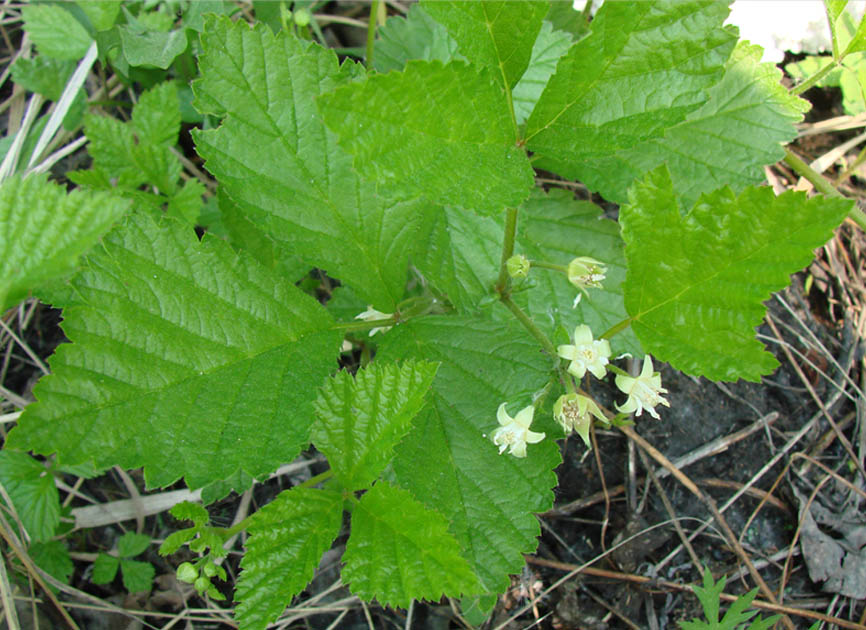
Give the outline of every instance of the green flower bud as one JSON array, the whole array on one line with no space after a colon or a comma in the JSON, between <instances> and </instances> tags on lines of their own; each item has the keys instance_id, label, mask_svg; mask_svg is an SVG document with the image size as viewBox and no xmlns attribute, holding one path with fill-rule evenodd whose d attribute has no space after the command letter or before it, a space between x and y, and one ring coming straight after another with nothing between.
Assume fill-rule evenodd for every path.
<instances>
[{"instance_id":1,"label":"green flower bud","mask_svg":"<svg viewBox=\"0 0 866 630\"><path fill-rule=\"evenodd\" d=\"M312 19L312 16L307 8L299 8L293 12L293 18L296 25L300 27L305 27L309 25Z\"/></svg>"},{"instance_id":2,"label":"green flower bud","mask_svg":"<svg viewBox=\"0 0 866 630\"><path fill-rule=\"evenodd\" d=\"M204 575L210 578L215 576L218 572L217 567L212 561L210 561L204 565L203 570Z\"/></svg>"},{"instance_id":3,"label":"green flower bud","mask_svg":"<svg viewBox=\"0 0 866 630\"><path fill-rule=\"evenodd\" d=\"M211 586L210 581L207 577L201 576L194 581L194 586L197 592L201 594L205 592Z\"/></svg>"},{"instance_id":4,"label":"green flower bud","mask_svg":"<svg viewBox=\"0 0 866 630\"><path fill-rule=\"evenodd\" d=\"M567 273L568 279L573 285L582 290L589 288L600 288L606 276L607 269L604 264L590 257L578 257L569 262Z\"/></svg>"},{"instance_id":5,"label":"green flower bud","mask_svg":"<svg viewBox=\"0 0 866 630\"><path fill-rule=\"evenodd\" d=\"M527 277L531 266L529 260L524 256L519 254L513 256L506 261L506 269L511 278L518 279L522 279Z\"/></svg>"},{"instance_id":6,"label":"green flower bud","mask_svg":"<svg viewBox=\"0 0 866 630\"><path fill-rule=\"evenodd\" d=\"M177 567L176 575L178 580L187 583L193 583L198 577L198 571L192 563L188 562L184 562Z\"/></svg>"}]
</instances>

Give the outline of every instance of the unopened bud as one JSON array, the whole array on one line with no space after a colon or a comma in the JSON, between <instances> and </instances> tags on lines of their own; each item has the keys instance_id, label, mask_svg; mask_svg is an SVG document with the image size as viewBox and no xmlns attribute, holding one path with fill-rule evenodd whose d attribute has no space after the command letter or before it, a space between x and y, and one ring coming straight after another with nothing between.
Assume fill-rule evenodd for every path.
<instances>
[{"instance_id":1,"label":"unopened bud","mask_svg":"<svg viewBox=\"0 0 866 630\"><path fill-rule=\"evenodd\" d=\"M607 268L604 264L590 257L578 257L569 262L567 273L568 279L573 285L582 290L589 288L600 288L606 276Z\"/></svg>"},{"instance_id":2,"label":"unopened bud","mask_svg":"<svg viewBox=\"0 0 866 630\"><path fill-rule=\"evenodd\" d=\"M513 256L506 261L506 268L510 277L516 279L522 279L528 276L530 269L530 261L524 256L519 254Z\"/></svg>"}]
</instances>

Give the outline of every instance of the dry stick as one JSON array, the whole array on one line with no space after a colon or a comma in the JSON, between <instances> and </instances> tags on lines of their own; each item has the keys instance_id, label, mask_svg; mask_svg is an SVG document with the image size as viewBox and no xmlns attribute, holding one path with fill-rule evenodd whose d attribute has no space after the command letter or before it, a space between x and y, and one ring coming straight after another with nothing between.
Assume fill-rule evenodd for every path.
<instances>
[{"instance_id":1,"label":"dry stick","mask_svg":"<svg viewBox=\"0 0 866 630\"><path fill-rule=\"evenodd\" d=\"M648 584L655 587L694 594L694 587L658 578L651 578L643 576L589 567L578 567L574 565L547 560L530 556L526 559L531 563L559 570L572 572L577 571L589 575L639 584ZM806 609L791 607L755 599L750 606L771 612L807 618L817 620L851 630L865 630L860 624ZM721 592L719 599L729 602L736 602L739 597Z\"/></svg>"},{"instance_id":2,"label":"dry stick","mask_svg":"<svg viewBox=\"0 0 866 630\"><path fill-rule=\"evenodd\" d=\"M120 467L116 466L115 470L130 496L131 503L135 510L136 532L140 534L144 529L144 520L145 514L142 503L142 497L134 482L127 472Z\"/></svg>"},{"instance_id":3,"label":"dry stick","mask_svg":"<svg viewBox=\"0 0 866 630\"><path fill-rule=\"evenodd\" d=\"M794 359L790 350L786 344L780 344L783 351L802 382L836 433L840 442L848 454L852 461L857 467L861 475L866 479L866 471L863 466L854 453L852 445L847 438L840 430L834 419L832 418L823 402L814 390L798 363ZM768 315L765 319L776 337L782 342L782 339L772 317Z\"/></svg>"},{"instance_id":4,"label":"dry stick","mask_svg":"<svg viewBox=\"0 0 866 630\"><path fill-rule=\"evenodd\" d=\"M2 599L7 626L11 630L20 630L19 622L15 605L12 598L11 588L9 583L5 560L0 560L0 599Z\"/></svg>"},{"instance_id":5,"label":"dry stick","mask_svg":"<svg viewBox=\"0 0 866 630\"><path fill-rule=\"evenodd\" d=\"M708 507L736 553L749 569L753 579L760 589L771 602L775 604L776 599L772 591L755 568L748 555L720 512L713 499L707 496L683 473L679 470L659 451L629 426L620 426L619 429L626 435L632 439L654 459L659 463L669 469L672 475ZM791 630L796 630L789 617L783 615L782 622Z\"/></svg>"},{"instance_id":6,"label":"dry stick","mask_svg":"<svg viewBox=\"0 0 866 630\"><path fill-rule=\"evenodd\" d=\"M622 612L616 607L608 602L588 588L582 587L583 592L584 592L597 603L608 611L613 615L618 618L630 628L633 630L641 630L640 626L639 626L632 621Z\"/></svg>"},{"instance_id":7,"label":"dry stick","mask_svg":"<svg viewBox=\"0 0 866 630\"><path fill-rule=\"evenodd\" d=\"M654 472L645 452L639 449L639 454L649 477L656 488L662 501L666 511L672 520L677 533L686 549L696 570L700 574L703 570L702 565L694 549L690 543L678 519L673 506L666 492Z\"/></svg>"},{"instance_id":8,"label":"dry stick","mask_svg":"<svg viewBox=\"0 0 866 630\"><path fill-rule=\"evenodd\" d=\"M810 450L810 455L816 457L827 449L835 440L837 435L832 428L824 433L818 440ZM849 426L856 416L856 411L852 411L838 422L839 429L844 431ZM796 472L798 476L803 477L808 473L811 468L811 464L807 461Z\"/></svg>"}]
</instances>

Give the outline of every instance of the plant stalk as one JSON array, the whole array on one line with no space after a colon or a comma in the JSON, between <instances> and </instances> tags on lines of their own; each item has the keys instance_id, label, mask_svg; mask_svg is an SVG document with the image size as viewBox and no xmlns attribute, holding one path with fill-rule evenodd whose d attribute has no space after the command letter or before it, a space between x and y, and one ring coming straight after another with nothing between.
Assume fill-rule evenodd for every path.
<instances>
[{"instance_id":1,"label":"plant stalk","mask_svg":"<svg viewBox=\"0 0 866 630\"><path fill-rule=\"evenodd\" d=\"M509 285L509 277L506 264L508 260L513 255L516 231L517 217L517 208L507 208L505 230L499 275L495 287L496 292L504 296Z\"/></svg>"},{"instance_id":2,"label":"plant stalk","mask_svg":"<svg viewBox=\"0 0 866 630\"><path fill-rule=\"evenodd\" d=\"M365 65L368 69L372 68L374 53L374 45L378 18L379 6L382 0L372 0L370 10L368 25L366 47Z\"/></svg>"}]
</instances>

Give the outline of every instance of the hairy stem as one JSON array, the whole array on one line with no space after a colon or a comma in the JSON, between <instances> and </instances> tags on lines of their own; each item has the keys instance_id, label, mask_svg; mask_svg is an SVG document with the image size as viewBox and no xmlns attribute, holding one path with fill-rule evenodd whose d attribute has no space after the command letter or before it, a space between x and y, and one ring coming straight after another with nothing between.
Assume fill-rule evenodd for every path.
<instances>
[{"instance_id":1,"label":"hairy stem","mask_svg":"<svg viewBox=\"0 0 866 630\"><path fill-rule=\"evenodd\" d=\"M381 0L372 0L370 7L367 35L366 48L365 64L368 69L372 68L374 52L374 47L376 27L378 18L379 7Z\"/></svg>"},{"instance_id":2,"label":"hairy stem","mask_svg":"<svg viewBox=\"0 0 866 630\"><path fill-rule=\"evenodd\" d=\"M509 258L513 255L516 231L517 219L517 208L508 208L506 211L506 221L501 260L500 271L495 287L496 292L502 296L506 295L510 279L507 270L506 264Z\"/></svg>"},{"instance_id":3,"label":"hairy stem","mask_svg":"<svg viewBox=\"0 0 866 630\"><path fill-rule=\"evenodd\" d=\"M839 65L837 61L832 61L801 83L794 86L788 91L792 94L796 96L801 94L813 87L822 79Z\"/></svg>"}]
</instances>

